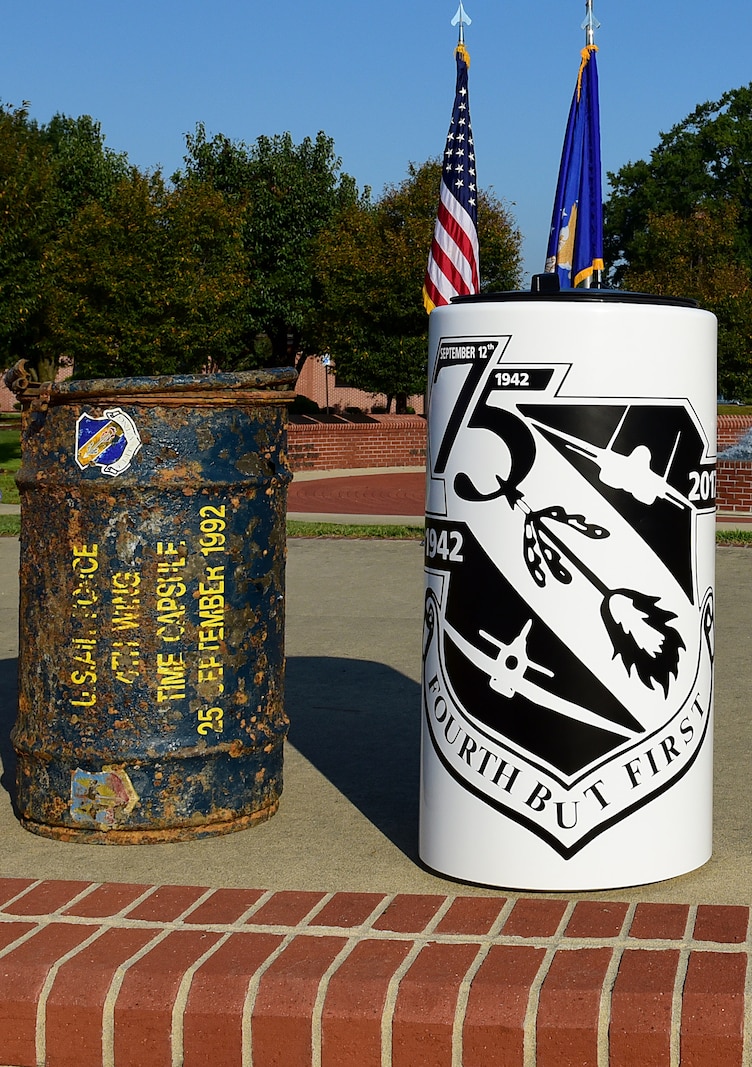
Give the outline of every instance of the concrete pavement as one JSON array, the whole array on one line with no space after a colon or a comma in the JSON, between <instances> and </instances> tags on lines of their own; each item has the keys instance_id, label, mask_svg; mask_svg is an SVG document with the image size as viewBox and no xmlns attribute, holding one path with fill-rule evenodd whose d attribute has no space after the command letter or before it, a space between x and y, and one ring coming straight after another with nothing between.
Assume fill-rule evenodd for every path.
<instances>
[{"instance_id":1,"label":"concrete pavement","mask_svg":"<svg viewBox=\"0 0 752 1067\"><path fill-rule=\"evenodd\" d=\"M281 889L488 894L488 889L458 886L423 869L417 859L420 646L422 607L422 549L418 541L365 541L291 540L289 544L287 624L287 703L291 724L285 767L285 787L279 812L266 824L238 834L188 843L105 848L45 841L20 829L10 802L12 754L9 735L15 713L15 680L17 645L17 540L0 538L0 678L3 694L0 716L0 756L4 767L0 797L0 872L6 876L49 879L83 877L98 881L132 881ZM596 894L601 899L749 904L752 893L752 720L749 711L752 676L752 551L724 547L717 552L717 600L715 846L712 861L694 873L654 885Z\"/></svg>"}]
</instances>

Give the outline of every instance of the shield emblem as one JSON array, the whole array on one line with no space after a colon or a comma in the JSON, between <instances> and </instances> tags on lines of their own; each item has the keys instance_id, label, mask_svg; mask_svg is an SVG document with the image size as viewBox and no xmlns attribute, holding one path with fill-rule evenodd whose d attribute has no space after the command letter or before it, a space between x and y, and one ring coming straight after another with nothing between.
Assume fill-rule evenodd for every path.
<instances>
[{"instance_id":1,"label":"shield emblem","mask_svg":"<svg viewBox=\"0 0 752 1067\"><path fill-rule=\"evenodd\" d=\"M561 395L568 365L512 364L505 358L509 337L471 341L441 340L435 373L463 374L455 405L432 410L426 542L427 589L424 640L424 715L431 744L444 767L478 798L531 830L565 858L665 790L691 767L706 737L711 703L713 640L713 594L699 579L696 557L697 519L714 508L714 464L704 431L689 401L618 397L606 400ZM469 354L466 366L451 354L452 346Z\"/></svg>"},{"instance_id":2,"label":"shield emblem","mask_svg":"<svg viewBox=\"0 0 752 1067\"><path fill-rule=\"evenodd\" d=\"M120 408L113 408L105 411L102 416L95 416L85 413L80 416L76 423L75 460L80 469L97 468L104 474L113 477L121 474L129 468L134 457L142 445L138 430L132 418Z\"/></svg>"}]
</instances>

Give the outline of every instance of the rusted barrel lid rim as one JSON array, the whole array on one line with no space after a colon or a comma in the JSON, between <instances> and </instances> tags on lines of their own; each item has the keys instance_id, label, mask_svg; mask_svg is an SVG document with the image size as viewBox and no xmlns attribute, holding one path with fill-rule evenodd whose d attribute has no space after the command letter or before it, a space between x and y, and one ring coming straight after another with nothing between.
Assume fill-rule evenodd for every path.
<instances>
[{"instance_id":1,"label":"rusted barrel lid rim","mask_svg":"<svg viewBox=\"0 0 752 1067\"><path fill-rule=\"evenodd\" d=\"M294 398L293 388L297 378L296 369L290 368L266 368L246 372L122 378L117 379L67 380L53 385L48 401L52 404L76 403L93 399L104 400L110 397L136 404L181 404L191 401L201 404L222 405L236 405L240 402L265 403L290 403Z\"/></svg>"},{"instance_id":2,"label":"rusted barrel lid rim","mask_svg":"<svg viewBox=\"0 0 752 1067\"><path fill-rule=\"evenodd\" d=\"M87 403L95 400L104 403L113 400L134 405L167 406L191 404L195 406L238 406L244 404L288 404L293 401L297 372L293 367L259 369L245 372L121 378L116 379L68 380L57 383L42 383L30 381L23 361L6 375L6 382L22 402L39 401L43 406Z\"/></svg>"}]
</instances>

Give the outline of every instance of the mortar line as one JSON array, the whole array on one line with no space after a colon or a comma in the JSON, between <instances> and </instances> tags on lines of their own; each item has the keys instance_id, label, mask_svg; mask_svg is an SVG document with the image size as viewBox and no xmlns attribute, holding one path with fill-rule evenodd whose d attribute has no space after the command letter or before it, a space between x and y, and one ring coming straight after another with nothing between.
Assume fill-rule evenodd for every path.
<instances>
[{"instance_id":1,"label":"mortar line","mask_svg":"<svg viewBox=\"0 0 752 1067\"><path fill-rule=\"evenodd\" d=\"M193 912L214 894L216 890L213 888L208 888L196 900L193 904L188 907L174 922L184 925L186 918L190 916ZM202 928L201 924L188 924L191 928L200 929Z\"/></svg>"},{"instance_id":2,"label":"mortar line","mask_svg":"<svg viewBox=\"0 0 752 1067\"><path fill-rule=\"evenodd\" d=\"M523 1067L536 1067L537 1061L537 1031L536 1027L538 1014L540 994L543 983L550 970L561 940L575 908L576 901L569 901L545 954L529 990L528 1003L523 1028L524 1035L523 1056Z\"/></svg>"},{"instance_id":3,"label":"mortar line","mask_svg":"<svg viewBox=\"0 0 752 1067\"><path fill-rule=\"evenodd\" d=\"M322 1021L324 1004L331 979L342 964L361 940L360 934L356 933L348 940L327 969L320 980L312 1011L311 1026L311 1048L312 1052L311 1067L321 1067L322 1053Z\"/></svg>"},{"instance_id":4,"label":"mortar line","mask_svg":"<svg viewBox=\"0 0 752 1067\"><path fill-rule=\"evenodd\" d=\"M496 918L483 936L475 959L470 965L461 983L454 1012L454 1021L452 1025L452 1067L462 1067L462 1060L464 1049L464 1037L465 1021L471 988L478 972L495 944L499 944L499 933L509 918L515 903L514 899L507 898Z\"/></svg>"},{"instance_id":5,"label":"mortar line","mask_svg":"<svg viewBox=\"0 0 752 1067\"><path fill-rule=\"evenodd\" d=\"M36 1007L35 1034L35 1052L37 1064L46 1064L46 1014L48 998L55 980L62 965L72 959L87 948L105 933L105 927L100 927L80 944L75 946L63 955L50 966L39 994Z\"/></svg>"},{"instance_id":6,"label":"mortar line","mask_svg":"<svg viewBox=\"0 0 752 1067\"><path fill-rule=\"evenodd\" d=\"M612 947L611 958L603 980L599 1008L597 1035L597 1067L609 1067L610 1059L610 1029L613 991L624 952L628 943L627 938L627 933L631 926L637 905L633 902L628 908L623 921L620 933L620 941Z\"/></svg>"},{"instance_id":7,"label":"mortar line","mask_svg":"<svg viewBox=\"0 0 752 1067\"><path fill-rule=\"evenodd\" d=\"M261 901L245 912L243 918L231 923L186 923L180 918L173 920L130 919L119 912L111 916L68 916L51 913L43 915L0 915L0 924L32 923L38 932L45 927L50 916L56 924L101 926L111 929L129 929L181 931L188 929L221 934L248 929L254 932L286 936L292 928L299 936L312 937L338 936L349 938L355 928L336 926L292 926L285 924L262 924L247 926L247 920L265 901ZM637 950L646 949L657 951L681 947L684 943L683 938L668 937L637 938L617 936L611 937L574 937L509 935L430 933L423 931L416 933L382 930L365 927L368 937L372 939L433 942L447 944L480 943L547 948L555 944L561 952L573 951L588 947L629 947ZM744 947L742 943L703 940L692 944L692 952L737 953ZM389 906L389 898L377 910L376 917ZM0 957L9 949L0 949Z\"/></svg>"},{"instance_id":8,"label":"mortar line","mask_svg":"<svg viewBox=\"0 0 752 1067\"><path fill-rule=\"evenodd\" d=\"M677 946L679 950L679 956L672 997L670 1045L670 1067L679 1067L681 1058L681 1020L683 1005L683 991L687 973L690 954L693 947L693 938L697 912L697 905L692 905L689 909L683 939Z\"/></svg>"},{"instance_id":9,"label":"mortar line","mask_svg":"<svg viewBox=\"0 0 752 1067\"><path fill-rule=\"evenodd\" d=\"M319 928L328 932L323 936L342 936L348 930L349 935L343 948L322 977L318 988L312 1014L312 1067L320 1067L323 1054L322 1040L323 1010L331 979L341 965L359 943L369 939L369 935L373 935L373 924L387 909L394 897L385 897L371 911L364 921L356 927L348 928L337 927Z\"/></svg>"},{"instance_id":10,"label":"mortar line","mask_svg":"<svg viewBox=\"0 0 752 1067\"><path fill-rule=\"evenodd\" d=\"M111 917L113 919L118 918L127 919L128 912L139 906L151 896L155 892L157 887L148 885L142 893L131 902L127 904Z\"/></svg>"},{"instance_id":11,"label":"mortar line","mask_svg":"<svg viewBox=\"0 0 752 1067\"><path fill-rule=\"evenodd\" d=\"M228 932L212 944L201 957L194 961L182 976L175 998L171 1015L171 1023L170 1046L173 1067L180 1067L182 1060L182 1013L185 1008L188 997L188 990L198 967L230 936ZM180 913L173 923L181 929L185 927L187 918L213 895L214 889L207 889L191 904ZM200 925L190 923L189 928L199 933L206 933ZM176 1025L179 1032L179 1045L180 1053L177 1062L175 1056L175 1051L178 1046L176 1038ZM180 998L185 991L185 998Z\"/></svg>"},{"instance_id":12,"label":"mortar line","mask_svg":"<svg viewBox=\"0 0 752 1067\"><path fill-rule=\"evenodd\" d=\"M241 1020L241 1067L253 1067L252 1036L252 1017L261 980L268 969L291 943L295 938L297 932L293 930L283 937L278 946L254 972L250 977L243 1004Z\"/></svg>"},{"instance_id":13,"label":"mortar line","mask_svg":"<svg viewBox=\"0 0 752 1067\"><path fill-rule=\"evenodd\" d=\"M381 1017L381 1067L392 1067L393 1037L393 1021L399 987L402 979L426 944L428 939L426 935L430 935L451 906L454 899L447 896L431 920L421 932L422 936L420 941L415 934L412 939L413 945L402 962L391 977L388 985Z\"/></svg>"},{"instance_id":14,"label":"mortar line","mask_svg":"<svg viewBox=\"0 0 752 1067\"><path fill-rule=\"evenodd\" d=\"M193 979L198 969L232 936L232 932L228 931L211 946L186 970L176 994L171 1016L171 1032L170 1036L172 1067L182 1067L184 1060L184 1023L185 1011Z\"/></svg>"},{"instance_id":15,"label":"mortar line","mask_svg":"<svg viewBox=\"0 0 752 1067\"><path fill-rule=\"evenodd\" d=\"M248 908L233 926L240 930L257 911L272 899L274 891L268 890L262 893L261 897Z\"/></svg>"},{"instance_id":16,"label":"mortar line","mask_svg":"<svg viewBox=\"0 0 752 1067\"><path fill-rule=\"evenodd\" d=\"M348 926L311 926L280 924L247 925L247 919L251 917L257 906L253 905L241 918L231 923L186 923L180 918L173 920L122 919L121 913L109 916L21 915L0 915L0 924L30 923L40 930L45 928L48 919L52 918L56 924L101 926L111 929L169 930L173 931L198 930L221 934L249 929L255 932L285 935L293 928L300 936L314 937L335 936L349 938L355 929L363 929L369 938L387 940L418 940L447 944L480 943L546 948L554 944L562 951L572 951L587 947L629 947L635 949L665 950L679 947L684 943L683 938L669 937L636 938L617 936L595 937L581 936L575 937L507 935L501 934L458 934L422 931L415 933L374 929L369 926L355 928ZM692 944L692 952L737 953L744 950L744 942L702 940ZM376 910L375 918L390 905L388 901ZM8 950L0 948L0 955Z\"/></svg>"},{"instance_id":17,"label":"mortar line","mask_svg":"<svg viewBox=\"0 0 752 1067\"><path fill-rule=\"evenodd\" d=\"M2 907L3 911L8 905L16 902L28 893L37 888L43 883L43 880L39 879L33 881L31 885L27 887L3 903Z\"/></svg>"},{"instance_id":18,"label":"mortar line","mask_svg":"<svg viewBox=\"0 0 752 1067\"><path fill-rule=\"evenodd\" d=\"M115 1067L114 1043L115 1037L115 1027L114 1016L116 1004L123 983L130 967L146 955L155 947L169 936L170 930L164 929L117 967L115 971L103 1005L102 1018L102 1067Z\"/></svg>"},{"instance_id":19,"label":"mortar line","mask_svg":"<svg viewBox=\"0 0 752 1067\"><path fill-rule=\"evenodd\" d=\"M498 943L498 936L514 906L515 901L507 898L498 915L485 935L486 941L480 945L475 959L464 976L459 989L452 1034L452 1067L462 1067L464 1036L464 1027L466 1015L472 984L480 968L494 945Z\"/></svg>"},{"instance_id":20,"label":"mortar line","mask_svg":"<svg viewBox=\"0 0 752 1067\"><path fill-rule=\"evenodd\" d=\"M321 1060L323 1055L322 1034L324 1004L331 979L341 965L359 943L369 939L374 940L373 923L387 910L394 897L385 897L372 910L363 922L356 927L348 928L336 927L318 928L327 932L323 936L342 936L348 931L346 944L322 977L319 986L312 1014L312 1067L321 1067Z\"/></svg>"},{"instance_id":21,"label":"mortar line","mask_svg":"<svg viewBox=\"0 0 752 1067\"><path fill-rule=\"evenodd\" d=\"M39 924L32 926L32 929L21 935L0 950L0 959L11 953L38 934L45 928Z\"/></svg>"},{"instance_id":22,"label":"mortar line","mask_svg":"<svg viewBox=\"0 0 752 1067\"><path fill-rule=\"evenodd\" d=\"M280 928L287 930L278 946L256 970L250 978L244 999L241 1018L241 1067L253 1067L252 1032L252 1017L261 980L266 972L298 935L333 897L334 893L327 893L309 911L294 928L288 927ZM255 927L254 932L272 932L271 930L261 927ZM270 893L268 899L275 894Z\"/></svg>"},{"instance_id":23,"label":"mortar line","mask_svg":"<svg viewBox=\"0 0 752 1067\"><path fill-rule=\"evenodd\" d=\"M268 891L247 908L222 935L217 942L206 951L186 972L181 982L173 1008L171 1023L171 1051L173 1067L182 1067L184 1056L184 1026L185 1010L193 979L198 968L233 936L239 933L248 933L251 937L257 932L252 929L244 928L243 924L254 912L271 898L272 892ZM198 931L207 932L207 927L200 924L191 924L188 928ZM215 893L217 888L210 890L210 894ZM197 900L196 906L202 902ZM203 899L208 899L206 894Z\"/></svg>"},{"instance_id":24,"label":"mortar line","mask_svg":"<svg viewBox=\"0 0 752 1067\"><path fill-rule=\"evenodd\" d=\"M492 943L490 942L479 946L477 953L462 979L459 987L452 1029L452 1067L462 1067L463 1049L463 1031L470 991L474 978L491 949Z\"/></svg>"},{"instance_id":25,"label":"mortar line","mask_svg":"<svg viewBox=\"0 0 752 1067\"><path fill-rule=\"evenodd\" d=\"M49 917L62 917L63 909L69 908L87 897L100 887L101 883L92 883L88 884L86 888L52 911L47 913Z\"/></svg>"},{"instance_id":26,"label":"mortar line","mask_svg":"<svg viewBox=\"0 0 752 1067\"><path fill-rule=\"evenodd\" d=\"M747 966L745 971L744 1004L742 1031L742 1067L752 1067L752 1040L748 1023L752 1018L752 947L750 943L750 925L748 916L748 925L744 945L747 957Z\"/></svg>"}]
</instances>

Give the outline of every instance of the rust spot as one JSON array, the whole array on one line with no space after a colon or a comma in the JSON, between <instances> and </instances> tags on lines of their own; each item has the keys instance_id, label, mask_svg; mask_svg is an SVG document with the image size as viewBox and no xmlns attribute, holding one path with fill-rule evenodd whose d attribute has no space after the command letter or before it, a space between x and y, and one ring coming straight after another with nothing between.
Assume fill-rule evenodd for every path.
<instances>
[{"instance_id":1,"label":"rust spot","mask_svg":"<svg viewBox=\"0 0 752 1067\"><path fill-rule=\"evenodd\" d=\"M19 808L26 828L56 839L100 843L182 840L240 829L268 818L278 808L286 719L275 696L281 690L283 614L274 597L284 591L284 495L290 476L284 449L284 404L292 397L288 384L278 391L280 372L252 372L253 388L247 389L243 375L175 379L147 379L71 383L53 387L47 412L23 410L23 460L18 482L22 498L19 713L12 740L18 754ZM129 469L110 478L91 466L81 470L74 461L78 421L84 413L97 419L112 406L120 406L138 426L142 446ZM119 804L110 830L84 826L71 817L71 776L78 769L91 778L121 765L125 755L138 805ZM276 380L273 398L258 388L264 373ZM259 708L249 732L245 707ZM173 582L173 590L156 589L162 580Z\"/></svg>"}]
</instances>

